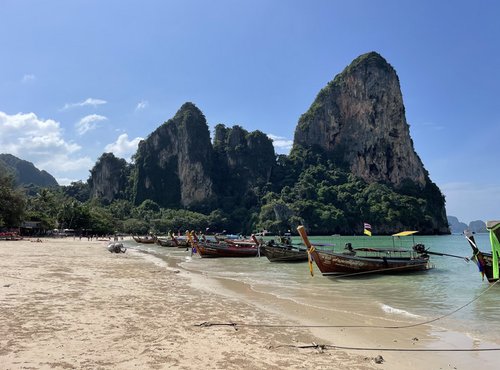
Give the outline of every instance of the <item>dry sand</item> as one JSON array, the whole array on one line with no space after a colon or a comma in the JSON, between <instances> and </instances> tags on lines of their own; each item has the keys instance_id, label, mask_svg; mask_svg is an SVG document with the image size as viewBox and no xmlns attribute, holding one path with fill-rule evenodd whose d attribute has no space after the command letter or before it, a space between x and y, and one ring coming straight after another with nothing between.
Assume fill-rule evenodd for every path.
<instances>
[{"instance_id":1,"label":"dry sand","mask_svg":"<svg viewBox=\"0 0 500 370\"><path fill-rule=\"evenodd\" d=\"M433 336L428 327L393 333L358 331L296 328L231 327L227 326L197 327L201 322L241 322L257 324L263 321L277 325L294 323L311 324L306 315L285 315L268 309L273 306L271 299L243 289L170 267L163 261L130 249L122 254L108 253L105 242L67 239L45 239L40 243L28 241L0 241L0 369L133 369L416 369L448 369L489 368L491 358L481 353L474 356L423 352L407 353L303 349L291 347L337 339L344 345L389 345L425 348L427 340ZM381 364L374 363L374 357L380 354L386 361ZM285 311L294 314L293 304L288 303ZM419 342L412 341L413 334L418 332ZM211 285L211 289L201 289L202 284ZM346 317L342 321L348 323L350 318ZM238 294L227 293L239 290Z\"/></svg>"}]
</instances>

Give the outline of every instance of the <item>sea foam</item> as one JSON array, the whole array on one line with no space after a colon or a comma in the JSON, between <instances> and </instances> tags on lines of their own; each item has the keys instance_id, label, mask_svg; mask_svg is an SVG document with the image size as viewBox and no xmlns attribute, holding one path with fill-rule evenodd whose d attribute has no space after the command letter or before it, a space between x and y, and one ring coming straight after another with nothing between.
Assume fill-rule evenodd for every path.
<instances>
[{"instance_id":1,"label":"sea foam","mask_svg":"<svg viewBox=\"0 0 500 370\"><path fill-rule=\"evenodd\" d=\"M393 314L400 315L413 318L420 318L421 316L414 314L411 313L405 310L395 308L385 304L381 304L381 307L383 311L389 314Z\"/></svg>"}]
</instances>

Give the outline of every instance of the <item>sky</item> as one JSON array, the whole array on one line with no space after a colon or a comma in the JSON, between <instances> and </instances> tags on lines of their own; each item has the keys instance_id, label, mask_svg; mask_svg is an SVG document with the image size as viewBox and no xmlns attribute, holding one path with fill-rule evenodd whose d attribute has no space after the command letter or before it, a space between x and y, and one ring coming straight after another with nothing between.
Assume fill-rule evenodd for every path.
<instances>
[{"instance_id":1,"label":"sky","mask_svg":"<svg viewBox=\"0 0 500 370\"><path fill-rule=\"evenodd\" d=\"M51 173L61 185L89 178L89 171L104 151L129 160L140 140L173 116L184 102L193 102L204 114L212 131L215 124L240 125L249 131L260 130L273 138L277 153L288 153L299 117L307 110L320 90L358 56L370 51L377 51L394 67L399 77L407 118L415 148L431 178L445 195L447 213L464 221L500 219L500 171L495 171L500 133L500 3L496 1L326 0L297 1L291 0L213 0L209 1L101 0L0 0L0 153L10 153Z\"/></svg>"}]
</instances>

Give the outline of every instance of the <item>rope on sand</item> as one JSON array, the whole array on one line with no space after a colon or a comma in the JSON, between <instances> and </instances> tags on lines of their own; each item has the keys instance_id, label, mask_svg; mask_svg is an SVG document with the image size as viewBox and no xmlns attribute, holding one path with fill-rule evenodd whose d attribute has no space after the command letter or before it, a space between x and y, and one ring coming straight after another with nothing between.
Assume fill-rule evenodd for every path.
<instances>
[{"instance_id":1,"label":"rope on sand","mask_svg":"<svg viewBox=\"0 0 500 370\"><path fill-rule=\"evenodd\" d=\"M200 324L195 324L194 326L202 327L221 326L232 326L237 331L237 326L244 327L256 327L279 328L363 328L386 329L397 329L410 328L428 324L435 322L452 315L468 306L480 298L497 284L500 280L497 280L476 297L465 304L450 312L436 318L414 324L394 326L370 325L286 325L264 324L253 324L229 322L230 323L218 323L204 322Z\"/></svg>"},{"instance_id":2,"label":"rope on sand","mask_svg":"<svg viewBox=\"0 0 500 370\"><path fill-rule=\"evenodd\" d=\"M309 349L316 349L320 351L329 349L348 350L373 351L400 352L479 352L496 351L500 351L500 348L391 348L369 347L357 347L343 346L324 344L319 344L313 343L310 345L282 345L272 346L268 348L281 348L286 347L286 348Z\"/></svg>"}]
</instances>

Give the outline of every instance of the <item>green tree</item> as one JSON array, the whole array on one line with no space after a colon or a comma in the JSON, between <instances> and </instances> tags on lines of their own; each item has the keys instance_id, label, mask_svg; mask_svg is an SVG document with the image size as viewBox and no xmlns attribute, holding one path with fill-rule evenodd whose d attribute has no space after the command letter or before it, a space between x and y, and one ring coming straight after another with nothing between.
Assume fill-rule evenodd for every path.
<instances>
[{"instance_id":1,"label":"green tree","mask_svg":"<svg viewBox=\"0 0 500 370\"><path fill-rule=\"evenodd\" d=\"M14 183L14 179L10 176L0 175L0 227L15 227L19 226L23 218L25 207L25 197L20 191L15 188Z\"/></svg>"},{"instance_id":2,"label":"green tree","mask_svg":"<svg viewBox=\"0 0 500 370\"><path fill-rule=\"evenodd\" d=\"M26 219L32 221L37 221L41 222L41 227L46 230L55 229L58 225L58 214L64 202L63 203L64 196L55 190L46 188L40 188L37 193L33 196L28 197L26 208Z\"/></svg>"}]
</instances>

